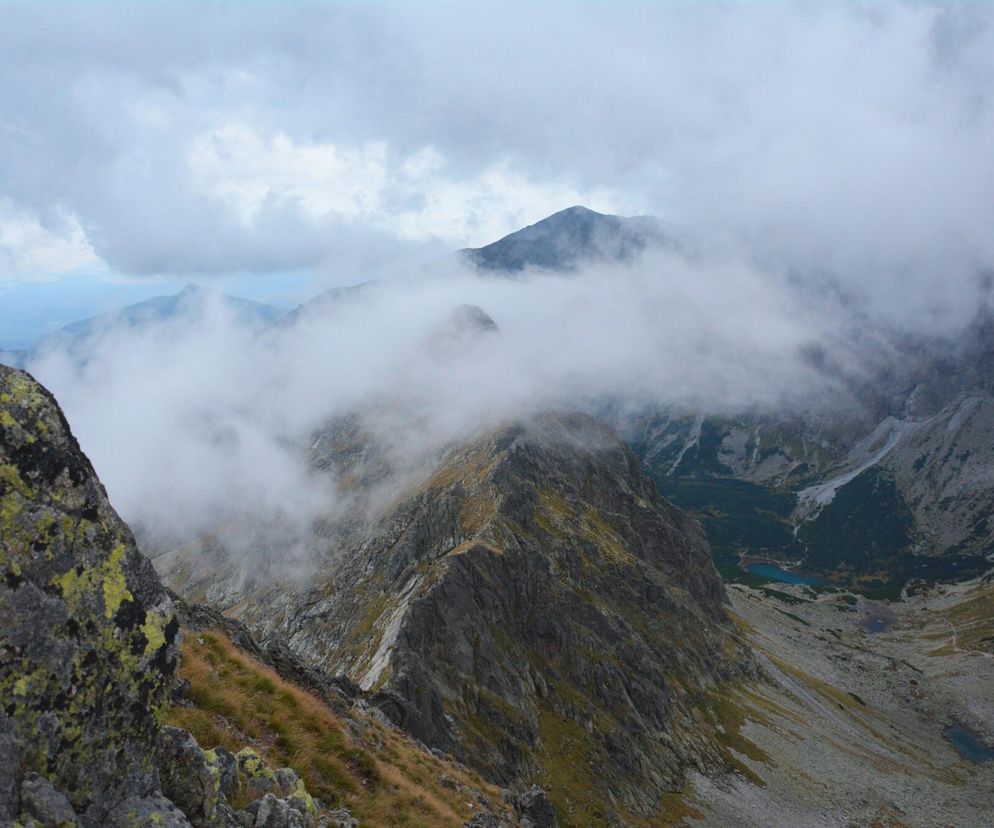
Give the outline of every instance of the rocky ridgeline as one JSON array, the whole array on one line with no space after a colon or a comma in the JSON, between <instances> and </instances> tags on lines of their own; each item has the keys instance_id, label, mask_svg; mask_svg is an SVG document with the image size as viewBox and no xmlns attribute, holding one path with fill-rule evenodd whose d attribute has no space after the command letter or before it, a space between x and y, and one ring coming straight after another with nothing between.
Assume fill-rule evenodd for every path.
<instances>
[{"instance_id":1,"label":"rocky ridgeline","mask_svg":"<svg viewBox=\"0 0 994 828\"><path fill-rule=\"evenodd\" d=\"M177 663L179 626L169 597L149 562L137 550L130 530L117 515L52 396L25 373L0 365L0 748L0 825L41 826L264 826L271 828L317 825L318 808L291 769L270 770L250 748L235 756L222 749L203 751L186 731L160 726ZM235 790L248 806L236 811L228 800Z\"/></svg>"},{"instance_id":2,"label":"rocky ridgeline","mask_svg":"<svg viewBox=\"0 0 994 828\"><path fill-rule=\"evenodd\" d=\"M334 529L330 551L303 594L290 582L279 588L269 581L241 593L225 583L212 593L211 562L192 575L191 559L169 559L173 572L241 618L264 643L282 643L315 669L348 677L395 723L429 747L451 755L494 782L521 790L535 782L547 789L564 823L592 825L656 818L666 793L680 789L687 766L712 771L728 767L706 713L724 685L754 672L750 654L736 640L724 608L724 593L700 526L659 496L634 454L609 429L583 414L551 413L499 429L452 451L367 520ZM316 467L344 470L339 479L362 480L355 459L379 456L364 430L352 421L316 442L328 453L314 458Z\"/></svg>"}]
</instances>

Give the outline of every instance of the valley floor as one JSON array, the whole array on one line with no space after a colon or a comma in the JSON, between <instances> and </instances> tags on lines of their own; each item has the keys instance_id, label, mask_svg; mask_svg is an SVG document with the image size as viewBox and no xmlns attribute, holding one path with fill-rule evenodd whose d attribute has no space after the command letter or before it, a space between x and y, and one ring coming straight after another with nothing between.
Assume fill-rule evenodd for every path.
<instances>
[{"instance_id":1,"label":"valley floor","mask_svg":"<svg viewBox=\"0 0 994 828\"><path fill-rule=\"evenodd\" d=\"M735 621L756 651L766 679L736 693L733 701L745 719L736 738L752 742L740 760L764 782L761 788L736 773L715 781L697 775L689 802L701 812L701 819L683 823L696 826L942 826L994 826L994 759L976 764L963 757L946 737L947 728L957 728L960 738L981 755L994 737L994 583L975 582L936 589L900 603L881 604L843 593L816 595L802 586L780 586L775 590L728 586Z\"/></svg>"}]
</instances>

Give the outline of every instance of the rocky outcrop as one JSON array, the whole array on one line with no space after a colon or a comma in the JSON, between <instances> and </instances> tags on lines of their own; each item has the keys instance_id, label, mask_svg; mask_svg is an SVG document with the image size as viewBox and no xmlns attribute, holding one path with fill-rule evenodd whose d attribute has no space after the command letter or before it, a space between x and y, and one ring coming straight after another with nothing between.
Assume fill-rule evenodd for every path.
<instances>
[{"instance_id":1,"label":"rocky outcrop","mask_svg":"<svg viewBox=\"0 0 994 828\"><path fill-rule=\"evenodd\" d=\"M640 469L639 459L608 429L585 415L555 412L502 428L448 453L420 482L410 484L368 522L334 535L336 546L309 592L268 584L231 608L264 642L279 641L325 673L348 675L386 715L418 739L481 771L490 780L513 786L542 782L562 815L576 821L583 812L594 815L589 824L607 823L622 813L652 815L664 793L680 783L686 766L716 767L724 763L703 722L711 695L725 682L752 671L750 655L737 644L723 606L724 594L700 526L661 498ZM341 436L326 443L348 462L358 453L341 444Z\"/></svg>"},{"instance_id":2,"label":"rocky outcrop","mask_svg":"<svg viewBox=\"0 0 994 828\"><path fill-rule=\"evenodd\" d=\"M271 770L251 751L235 757L221 748L204 751L186 731L160 726L178 658L179 625L171 600L148 560L137 551L130 529L118 517L53 398L26 373L0 365L0 748L0 825L127 828L142 826L259 826L309 828L316 823L317 807L292 769ZM227 799L237 788L250 790L258 799L242 811L235 811Z\"/></svg>"},{"instance_id":3,"label":"rocky outcrop","mask_svg":"<svg viewBox=\"0 0 994 828\"><path fill-rule=\"evenodd\" d=\"M138 553L130 531L112 509L101 486L52 397L26 374L0 365L0 620L0 700L0 733L12 748L4 764L40 774L60 792L86 825L103 825L120 803L152 795L157 786L158 714L165 703L175 664L177 627L167 595L149 562ZM17 815L22 785L0 792L0 821Z\"/></svg>"}]
</instances>

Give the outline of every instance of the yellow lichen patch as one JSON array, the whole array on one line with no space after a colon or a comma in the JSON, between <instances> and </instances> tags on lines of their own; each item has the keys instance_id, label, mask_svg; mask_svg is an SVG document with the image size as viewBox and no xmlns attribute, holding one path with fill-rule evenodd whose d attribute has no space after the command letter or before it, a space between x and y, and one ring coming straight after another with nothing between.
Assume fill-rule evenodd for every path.
<instances>
[{"instance_id":1,"label":"yellow lichen patch","mask_svg":"<svg viewBox=\"0 0 994 828\"><path fill-rule=\"evenodd\" d=\"M32 493L30 488L21 477L19 471L15 466L5 463L0 463L0 481L6 489L11 489L19 493L25 497L30 497Z\"/></svg>"},{"instance_id":2,"label":"yellow lichen patch","mask_svg":"<svg viewBox=\"0 0 994 828\"><path fill-rule=\"evenodd\" d=\"M29 408L35 408L44 403L44 398L40 391L40 387L26 374L19 372L11 372L7 377L7 384L13 394L6 394L7 399L2 402L8 403L13 402Z\"/></svg>"},{"instance_id":3,"label":"yellow lichen patch","mask_svg":"<svg viewBox=\"0 0 994 828\"><path fill-rule=\"evenodd\" d=\"M53 584L59 587L63 597L71 607L78 608L85 597L98 589L102 592L104 603L104 616L109 619L113 617L124 600L131 600L133 596L127 588L125 576L121 564L126 550L124 544L118 544L102 565L91 567L80 572L74 567L52 580Z\"/></svg>"},{"instance_id":4,"label":"yellow lichen patch","mask_svg":"<svg viewBox=\"0 0 994 828\"><path fill-rule=\"evenodd\" d=\"M141 626L141 630L145 637L147 642L145 649L145 654L150 654L156 651L166 643L162 615L158 613L148 612L145 621Z\"/></svg>"},{"instance_id":5,"label":"yellow lichen patch","mask_svg":"<svg viewBox=\"0 0 994 828\"><path fill-rule=\"evenodd\" d=\"M120 544L113 549L103 568L104 577L102 586L105 606L105 617L111 619L124 600L130 600L134 597L127 588L125 575L121 566L121 562L125 552L124 544Z\"/></svg>"}]
</instances>

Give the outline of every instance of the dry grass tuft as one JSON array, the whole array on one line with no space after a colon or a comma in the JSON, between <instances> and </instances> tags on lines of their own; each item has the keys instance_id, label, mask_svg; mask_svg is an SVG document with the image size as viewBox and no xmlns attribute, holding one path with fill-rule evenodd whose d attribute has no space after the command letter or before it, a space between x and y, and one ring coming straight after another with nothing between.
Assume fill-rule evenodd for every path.
<instances>
[{"instance_id":1,"label":"dry grass tuft","mask_svg":"<svg viewBox=\"0 0 994 828\"><path fill-rule=\"evenodd\" d=\"M304 781L309 792L327 807L348 807L362 824L417 828L439 826L462 826L479 808L468 795L438 783L443 774L459 784L481 789L497 806L500 802L499 790L487 785L467 769L441 760L424 751L401 733L370 719L360 719L369 734L368 743L378 745L374 752L356 744L349 735L344 721L315 696L281 679L277 674L237 649L222 632L185 633L180 674L190 682L192 707L172 707L167 716L168 722L190 731L204 749L221 745L235 753L246 745L255 748L271 767L291 766Z\"/></svg>"}]
</instances>

